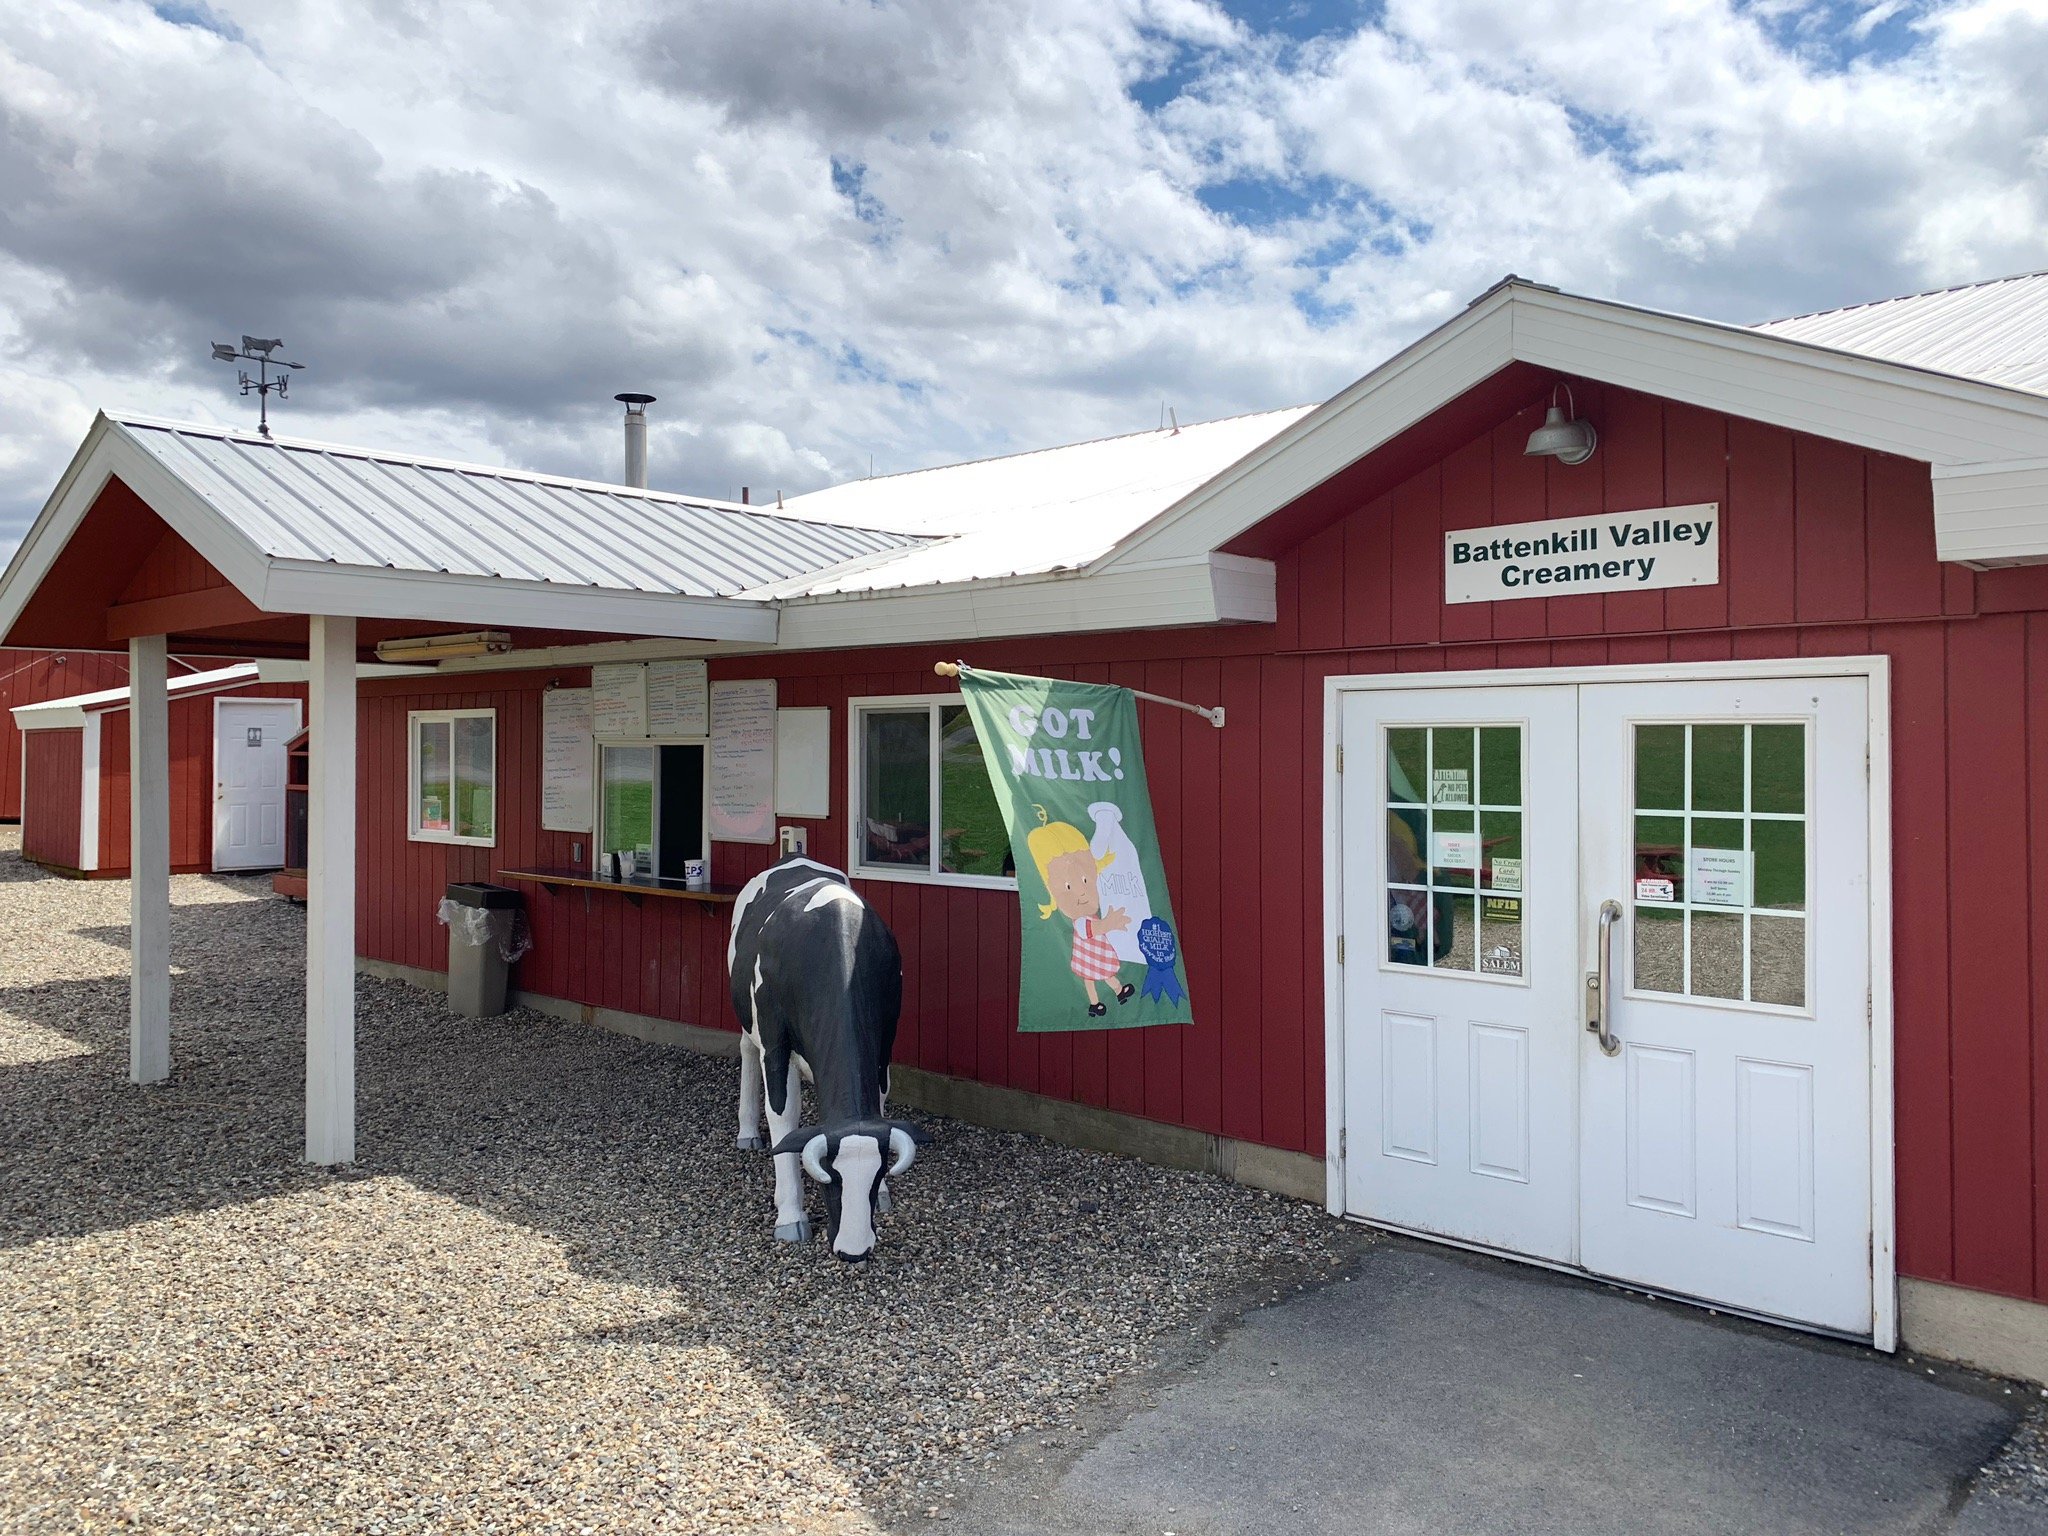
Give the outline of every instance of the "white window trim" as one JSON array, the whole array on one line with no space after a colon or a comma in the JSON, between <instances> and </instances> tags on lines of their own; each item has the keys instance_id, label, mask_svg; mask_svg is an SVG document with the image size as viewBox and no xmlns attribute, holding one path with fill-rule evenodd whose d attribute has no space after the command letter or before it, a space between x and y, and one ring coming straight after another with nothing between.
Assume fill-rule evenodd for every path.
<instances>
[{"instance_id":1,"label":"white window trim","mask_svg":"<svg viewBox=\"0 0 2048 1536\"><path fill-rule=\"evenodd\" d=\"M939 715L941 708L963 702L961 693L941 693L853 697L847 701L848 733L848 814L847 873L854 879L1014 892L1018 888L1015 876L992 876L945 872L937 869L938 839L933 839L927 868L919 869L907 866L866 866L861 860L866 809L861 785L862 719L867 712L902 712L926 707L931 717L930 800L935 816L942 810L939 741Z\"/></svg>"},{"instance_id":2,"label":"white window trim","mask_svg":"<svg viewBox=\"0 0 2048 1536\"><path fill-rule=\"evenodd\" d=\"M711 794L710 741L709 736L689 736L635 737L599 737L594 740L593 763L593 812L590 848L590 865L593 872L601 872L602 848L605 839L603 754L607 749L700 746L706 753L702 778L701 852L696 856L706 861L708 870L712 852L710 825ZM658 770L655 779L652 834L657 860L660 846L661 807ZM664 873L656 869L655 878L683 880L682 872Z\"/></svg>"},{"instance_id":3,"label":"white window trim","mask_svg":"<svg viewBox=\"0 0 2048 1536\"><path fill-rule=\"evenodd\" d=\"M495 847L500 805L498 793L499 768L497 754L496 709L477 709L408 711L408 841L460 846ZM467 718L488 718L491 722L491 785L493 796L493 820L491 837L461 837L455 832L454 781L455 772L454 721ZM423 829L420 824L419 727L425 723L447 723L450 729L450 831L444 832Z\"/></svg>"}]
</instances>

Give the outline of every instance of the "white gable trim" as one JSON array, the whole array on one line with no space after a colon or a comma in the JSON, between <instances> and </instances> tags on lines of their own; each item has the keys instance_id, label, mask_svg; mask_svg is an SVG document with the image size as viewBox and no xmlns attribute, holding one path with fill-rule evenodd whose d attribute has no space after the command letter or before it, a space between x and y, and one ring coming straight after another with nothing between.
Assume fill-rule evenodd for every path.
<instances>
[{"instance_id":1,"label":"white gable trim","mask_svg":"<svg viewBox=\"0 0 2048 1536\"><path fill-rule=\"evenodd\" d=\"M212 510L203 493L138 444L121 423L99 415L0 580L0 636L10 630L109 481L118 477L256 607L274 614L319 614L577 630L619 631L640 635L773 644L777 636L777 612L771 604L736 598L709 598L567 586L508 579L270 559Z\"/></svg>"},{"instance_id":2,"label":"white gable trim","mask_svg":"<svg viewBox=\"0 0 2048 1536\"><path fill-rule=\"evenodd\" d=\"M1944 525L1966 519L1964 466L2048 457L2048 398L1729 326L1573 296L1511 281L1391 359L1127 539L1092 569L1106 570L1217 549L1515 361L1927 462L1941 470L1933 480L1938 547L1969 548L1960 535L1943 540ZM2037 497L2023 526L2008 529L2000 558L2048 558L2048 502Z\"/></svg>"}]
</instances>

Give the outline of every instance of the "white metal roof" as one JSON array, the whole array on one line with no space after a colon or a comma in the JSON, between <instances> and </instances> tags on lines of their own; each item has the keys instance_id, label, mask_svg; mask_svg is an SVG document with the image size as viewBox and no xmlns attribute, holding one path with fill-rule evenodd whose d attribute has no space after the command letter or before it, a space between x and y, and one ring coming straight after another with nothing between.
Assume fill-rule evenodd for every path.
<instances>
[{"instance_id":1,"label":"white metal roof","mask_svg":"<svg viewBox=\"0 0 2048 1536\"><path fill-rule=\"evenodd\" d=\"M2036 272L1773 321L1754 327L1763 333L2009 387L2048 395L2048 272Z\"/></svg>"},{"instance_id":2,"label":"white metal roof","mask_svg":"<svg viewBox=\"0 0 2048 1536\"><path fill-rule=\"evenodd\" d=\"M749 594L758 597L858 592L971 581L1078 568L1102 556L1127 536L1314 409L1302 406L849 482L788 500L785 516L886 529L935 541L865 556L820 576L801 577Z\"/></svg>"},{"instance_id":3,"label":"white metal roof","mask_svg":"<svg viewBox=\"0 0 2048 1536\"><path fill-rule=\"evenodd\" d=\"M268 559L699 597L723 596L916 542L900 533L783 518L711 500L552 476L132 417L116 418L115 427L198 494Z\"/></svg>"}]
</instances>

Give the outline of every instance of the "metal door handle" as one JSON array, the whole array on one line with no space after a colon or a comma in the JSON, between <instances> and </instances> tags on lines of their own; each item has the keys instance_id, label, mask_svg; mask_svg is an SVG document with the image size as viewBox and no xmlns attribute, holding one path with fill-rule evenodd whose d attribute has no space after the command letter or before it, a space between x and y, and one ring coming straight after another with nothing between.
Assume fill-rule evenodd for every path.
<instances>
[{"instance_id":1,"label":"metal door handle","mask_svg":"<svg viewBox=\"0 0 2048 1536\"><path fill-rule=\"evenodd\" d=\"M1620 904L1612 899L1602 902L1597 918L1596 969L1587 975L1587 1031L1596 1035L1603 1053L1611 1057L1618 1053L1621 1044L1609 1029L1612 930L1623 913Z\"/></svg>"}]
</instances>

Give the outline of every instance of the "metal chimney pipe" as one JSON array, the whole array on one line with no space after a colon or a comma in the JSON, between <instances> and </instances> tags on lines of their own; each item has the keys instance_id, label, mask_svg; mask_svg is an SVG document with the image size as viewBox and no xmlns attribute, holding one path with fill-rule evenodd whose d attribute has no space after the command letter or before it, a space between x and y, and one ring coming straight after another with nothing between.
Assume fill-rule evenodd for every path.
<instances>
[{"instance_id":1,"label":"metal chimney pipe","mask_svg":"<svg viewBox=\"0 0 2048 1536\"><path fill-rule=\"evenodd\" d=\"M620 393L613 397L626 406L624 421L624 483L635 488L647 488L647 431L645 407L657 398L643 393Z\"/></svg>"}]
</instances>

